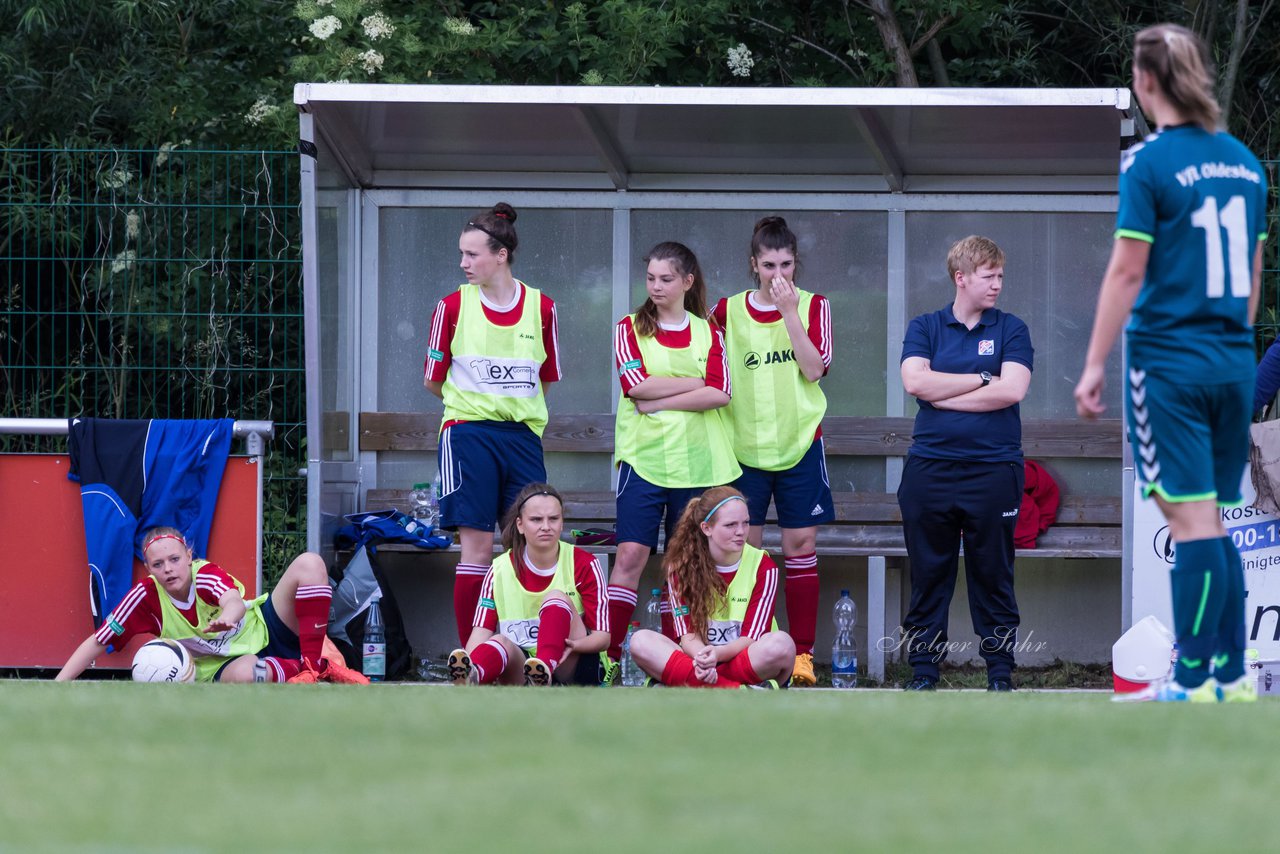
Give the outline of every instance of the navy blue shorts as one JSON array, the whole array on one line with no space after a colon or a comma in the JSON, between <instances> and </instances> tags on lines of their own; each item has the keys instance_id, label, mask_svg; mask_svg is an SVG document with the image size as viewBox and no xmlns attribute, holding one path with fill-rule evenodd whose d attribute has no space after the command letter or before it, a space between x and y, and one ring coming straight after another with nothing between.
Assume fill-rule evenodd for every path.
<instances>
[{"instance_id":1,"label":"navy blue shorts","mask_svg":"<svg viewBox=\"0 0 1280 854\"><path fill-rule=\"evenodd\" d=\"M1233 505L1241 502L1240 485L1248 457L1253 383L1249 381L1216 385L1189 385L1166 381L1136 368L1129 369L1129 392L1125 401L1129 433L1134 451L1135 472L1143 485L1144 495L1156 494L1173 503L1214 499L1219 505Z\"/></svg>"},{"instance_id":2,"label":"navy blue shorts","mask_svg":"<svg viewBox=\"0 0 1280 854\"><path fill-rule=\"evenodd\" d=\"M743 474L733 485L746 496L751 526L763 526L771 498L775 504L779 527L790 529L807 528L835 520L834 506L825 459L824 441L818 437L804 455L792 468L781 471L768 471L741 464Z\"/></svg>"},{"instance_id":3,"label":"navy blue shorts","mask_svg":"<svg viewBox=\"0 0 1280 854\"><path fill-rule=\"evenodd\" d=\"M269 597L258 607L268 631L268 644L256 653L259 658L274 657L282 659L301 659L299 637L281 620L274 607L271 597ZM219 681L224 670L236 658L231 658L222 665L215 674L213 681Z\"/></svg>"},{"instance_id":4,"label":"navy blue shorts","mask_svg":"<svg viewBox=\"0 0 1280 854\"><path fill-rule=\"evenodd\" d=\"M593 687L598 687L601 683L601 665L599 653L581 653L573 672L566 681L562 681L557 677L553 677L553 681L558 685Z\"/></svg>"},{"instance_id":5,"label":"navy blue shorts","mask_svg":"<svg viewBox=\"0 0 1280 854\"><path fill-rule=\"evenodd\" d=\"M659 529L665 526L666 540L670 540L680 516L688 502L700 496L708 487L680 488L667 488L654 485L645 480L627 463L619 463L619 477L616 497L617 543L633 542L657 549Z\"/></svg>"},{"instance_id":6,"label":"navy blue shorts","mask_svg":"<svg viewBox=\"0 0 1280 854\"><path fill-rule=\"evenodd\" d=\"M521 490L530 483L547 481L541 440L527 425L517 422L476 421L454 424L443 432L439 440L441 528L455 530L460 527L493 531Z\"/></svg>"}]
</instances>

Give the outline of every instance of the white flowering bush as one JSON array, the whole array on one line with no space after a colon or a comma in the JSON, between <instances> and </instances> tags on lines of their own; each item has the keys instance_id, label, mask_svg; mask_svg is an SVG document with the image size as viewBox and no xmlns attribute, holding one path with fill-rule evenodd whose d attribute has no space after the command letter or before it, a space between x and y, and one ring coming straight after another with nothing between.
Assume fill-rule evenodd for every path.
<instances>
[{"instance_id":1,"label":"white flowering bush","mask_svg":"<svg viewBox=\"0 0 1280 854\"><path fill-rule=\"evenodd\" d=\"M361 27L368 38L374 41L386 39L393 35L395 31L395 27L386 16L378 12L364 18L361 22Z\"/></svg>"},{"instance_id":2,"label":"white flowering bush","mask_svg":"<svg viewBox=\"0 0 1280 854\"><path fill-rule=\"evenodd\" d=\"M257 99L244 116L244 121L249 124L255 126L260 126L264 121L278 112L279 106L272 103L268 97L264 96Z\"/></svg>"},{"instance_id":3,"label":"white flowering bush","mask_svg":"<svg viewBox=\"0 0 1280 854\"><path fill-rule=\"evenodd\" d=\"M749 78L751 74L751 70L754 65L754 59L750 50L744 43L740 43L734 47L728 49L727 56L727 65L732 75L736 77Z\"/></svg>"},{"instance_id":4,"label":"white flowering bush","mask_svg":"<svg viewBox=\"0 0 1280 854\"><path fill-rule=\"evenodd\" d=\"M323 41L327 39L342 29L342 23L340 19L333 15L327 15L312 22L309 28L310 32L317 38Z\"/></svg>"},{"instance_id":5,"label":"white flowering bush","mask_svg":"<svg viewBox=\"0 0 1280 854\"><path fill-rule=\"evenodd\" d=\"M117 167L99 175L99 185L112 189L120 189L125 187L133 178L133 174L123 167Z\"/></svg>"},{"instance_id":6,"label":"white flowering bush","mask_svg":"<svg viewBox=\"0 0 1280 854\"><path fill-rule=\"evenodd\" d=\"M385 60L384 56L376 50L370 49L359 54L359 58L362 66L366 73L370 75L376 74L382 67Z\"/></svg>"},{"instance_id":7,"label":"white flowering bush","mask_svg":"<svg viewBox=\"0 0 1280 854\"><path fill-rule=\"evenodd\" d=\"M478 32L478 28L465 18L458 18L450 17L445 19L443 26L446 32L452 35L465 37L474 35Z\"/></svg>"},{"instance_id":8,"label":"white flowering bush","mask_svg":"<svg viewBox=\"0 0 1280 854\"><path fill-rule=\"evenodd\" d=\"M113 259L111 265L111 273L115 274L134 268L137 258L137 251L130 249L117 254Z\"/></svg>"}]
</instances>

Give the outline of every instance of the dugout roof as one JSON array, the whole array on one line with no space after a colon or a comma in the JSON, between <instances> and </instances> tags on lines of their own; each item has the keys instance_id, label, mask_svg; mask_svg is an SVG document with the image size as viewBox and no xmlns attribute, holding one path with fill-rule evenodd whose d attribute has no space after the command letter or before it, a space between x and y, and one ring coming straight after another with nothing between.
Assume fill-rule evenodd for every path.
<instances>
[{"instance_id":1,"label":"dugout roof","mask_svg":"<svg viewBox=\"0 0 1280 854\"><path fill-rule=\"evenodd\" d=\"M1146 130L1128 89L913 89L584 87L342 84L297 84L294 99L300 110L313 118L317 144L325 147L352 186L588 190L780 190L864 192L1114 192L1116 167L1122 141Z\"/></svg>"}]
</instances>

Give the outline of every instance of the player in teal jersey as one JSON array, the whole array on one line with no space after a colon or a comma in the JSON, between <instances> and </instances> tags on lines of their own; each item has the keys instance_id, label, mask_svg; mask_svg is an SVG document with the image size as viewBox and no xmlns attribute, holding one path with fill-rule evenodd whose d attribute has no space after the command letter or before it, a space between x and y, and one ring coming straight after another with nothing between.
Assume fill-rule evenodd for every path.
<instances>
[{"instance_id":1,"label":"player in teal jersey","mask_svg":"<svg viewBox=\"0 0 1280 854\"><path fill-rule=\"evenodd\" d=\"M1127 317L1128 393L1125 410L1144 494L1156 498L1177 549L1171 581L1179 655L1171 681L1156 684L1137 699L1209 701L1254 699L1252 684L1244 675L1244 580L1240 558L1222 523L1219 505L1239 504L1241 476L1246 465L1254 372L1252 324L1258 305L1265 224L1266 181L1261 165L1242 143L1218 128L1219 114L1204 45L1186 28L1162 23L1136 35L1132 86L1143 109L1155 121L1158 131L1122 158L1116 240L1102 286L1084 370L1075 391L1078 414L1089 419L1103 413L1104 363Z\"/></svg>"}]
</instances>

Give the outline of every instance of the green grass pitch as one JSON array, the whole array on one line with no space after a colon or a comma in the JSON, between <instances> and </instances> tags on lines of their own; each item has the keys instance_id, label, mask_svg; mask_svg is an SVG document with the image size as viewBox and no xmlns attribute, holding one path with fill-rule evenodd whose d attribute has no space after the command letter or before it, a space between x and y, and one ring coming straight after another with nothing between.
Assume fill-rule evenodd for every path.
<instances>
[{"instance_id":1,"label":"green grass pitch","mask_svg":"<svg viewBox=\"0 0 1280 854\"><path fill-rule=\"evenodd\" d=\"M0 683L0 851L335 851L600 852L734 851L1078 851L1259 850L1270 833L1279 703L1265 699L1251 706L1114 705L1105 694L945 692L929 695L860 691L721 692L657 689L459 689L421 686L179 686L87 681L70 685L15 680Z\"/></svg>"}]
</instances>

